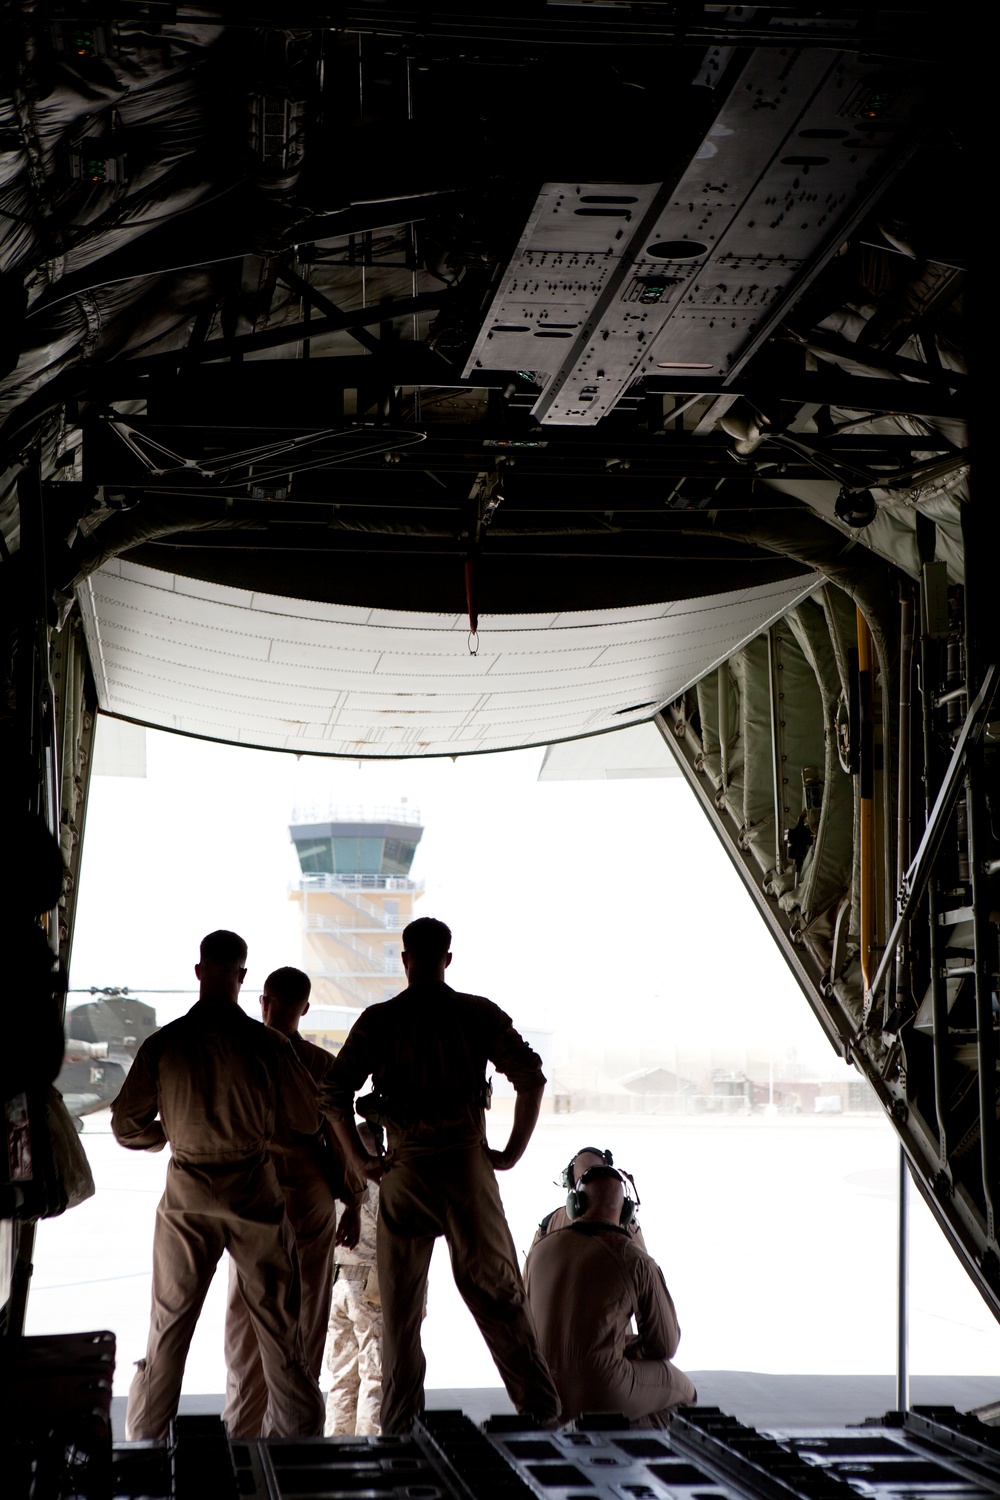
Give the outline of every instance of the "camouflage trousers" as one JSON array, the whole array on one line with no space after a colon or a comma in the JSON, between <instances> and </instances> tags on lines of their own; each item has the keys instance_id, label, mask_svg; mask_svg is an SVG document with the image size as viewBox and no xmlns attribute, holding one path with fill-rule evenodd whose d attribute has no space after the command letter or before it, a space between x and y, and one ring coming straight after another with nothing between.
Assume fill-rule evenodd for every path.
<instances>
[{"instance_id":1,"label":"camouflage trousers","mask_svg":"<svg viewBox=\"0 0 1000 1500\"><path fill-rule=\"evenodd\" d=\"M326 1362L332 1381L326 1404L325 1436L379 1435L382 1392L382 1315L380 1306L365 1296L369 1275L374 1283L374 1266L341 1266L333 1287Z\"/></svg>"}]
</instances>

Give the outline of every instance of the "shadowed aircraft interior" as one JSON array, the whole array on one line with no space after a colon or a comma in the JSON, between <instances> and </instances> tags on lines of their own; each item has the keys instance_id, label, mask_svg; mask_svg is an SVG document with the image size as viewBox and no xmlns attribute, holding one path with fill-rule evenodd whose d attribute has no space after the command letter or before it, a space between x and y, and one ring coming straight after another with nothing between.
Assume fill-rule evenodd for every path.
<instances>
[{"instance_id":1,"label":"shadowed aircraft interior","mask_svg":"<svg viewBox=\"0 0 1000 1500\"><path fill-rule=\"evenodd\" d=\"M982 1298L1000 1319L998 1019L1000 724L992 530L971 467L990 430L976 376L988 310L975 275L969 15L920 4L769 6L521 0L508 4L195 5L110 2L3 6L0 100L0 749L9 825L5 939L29 977L2 1068L9 1148L0 1183L2 1376L29 1428L50 1433L54 1366L22 1339L35 1223L59 1198L43 1103L58 1057L97 714L225 743L348 759L465 755L558 743L648 721L663 737L835 1051L868 1080L898 1135L912 1179ZM909 1413L878 1431L896 1468L890 1481L859 1429L843 1449L763 1439L694 1407L654 1440L583 1428L569 1440L434 1415L391 1452L415 1494L595 1493L801 1495L853 1493L845 1453L871 1465L869 1494L892 1495L949 1452L957 1494L997 1494L997 1430L974 1416ZM84 1494L195 1494L209 1471L244 1494L294 1494L300 1456L230 1455L222 1428L177 1436L170 1475L148 1451L112 1484L110 1433L82 1438ZM862 1247L840 1290L861 1320L865 1295L895 1296L895 1267L867 1263ZM101 1384L113 1349L66 1354ZM309 1493L338 1493L328 1462L313 1456ZM42 828L58 839L66 874L53 877ZM31 1494L70 1494L43 1465ZM68 1413L76 1378L60 1365ZM31 1138L34 1167L13 1150Z\"/></svg>"}]
</instances>

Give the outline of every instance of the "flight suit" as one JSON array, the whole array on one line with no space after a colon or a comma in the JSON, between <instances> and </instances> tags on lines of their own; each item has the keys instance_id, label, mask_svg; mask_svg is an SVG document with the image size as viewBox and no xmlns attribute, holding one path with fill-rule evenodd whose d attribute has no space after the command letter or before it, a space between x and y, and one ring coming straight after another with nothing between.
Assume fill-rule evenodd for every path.
<instances>
[{"instance_id":1,"label":"flight suit","mask_svg":"<svg viewBox=\"0 0 1000 1500\"><path fill-rule=\"evenodd\" d=\"M686 1375L669 1363L681 1339L676 1313L659 1266L637 1246L624 1228L580 1219L567 1227L544 1235L528 1254L525 1271L527 1293L538 1331L540 1346L551 1370L567 1421L585 1412L621 1412L636 1426L661 1426L669 1409L697 1401L697 1390ZM635 1316L638 1338L631 1333L631 1317Z\"/></svg>"},{"instance_id":2,"label":"flight suit","mask_svg":"<svg viewBox=\"0 0 1000 1500\"><path fill-rule=\"evenodd\" d=\"M354 1249L338 1248L330 1308L327 1365L331 1378L326 1408L325 1436L380 1435L381 1427L383 1323L376 1257L379 1187L369 1182L360 1213L361 1225L360 1240Z\"/></svg>"},{"instance_id":3,"label":"flight suit","mask_svg":"<svg viewBox=\"0 0 1000 1500\"><path fill-rule=\"evenodd\" d=\"M382 1179L377 1238L377 1258L383 1317L383 1433L404 1433L423 1406L424 1359L419 1338L429 1264L436 1236L447 1238L456 1285L478 1324L517 1411L545 1421L558 1415L558 1399L539 1349L493 1169L485 1148L486 1064L490 1059L520 1093L544 1085L540 1059L514 1029L509 1017L489 1001L436 982L412 986L392 999L368 1008L355 1023L328 1076L322 1101L331 1119L351 1119L356 1093L371 1074L376 1096L372 1108L386 1128L390 1166Z\"/></svg>"},{"instance_id":4,"label":"flight suit","mask_svg":"<svg viewBox=\"0 0 1000 1500\"><path fill-rule=\"evenodd\" d=\"M572 1222L564 1206L559 1206L541 1220L535 1232L529 1251L547 1234L568 1227ZM644 1253L648 1253L637 1218L633 1217L627 1228L629 1235Z\"/></svg>"},{"instance_id":5,"label":"flight suit","mask_svg":"<svg viewBox=\"0 0 1000 1500\"><path fill-rule=\"evenodd\" d=\"M323 1117L314 1103L311 1134L304 1136L278 1120L269 1150L294 1235L301 1280L300 1327L307 1367L318 1382L321 1371L329 1315L334 1259L337 1196L355 1205L362 1193L346 1188L342 1159L322 1140ZM236 1262L230 1256L225 1333L225 1351L227 1367L226 1400L223 1418L232 1439L261 1436L268 1396L260 1350L249 1309L243 1297ZM333 1055L295 1032L289 1039L297 1058L318 1088L333 1062Z\"/></svg>"},{"instance_id":6,"label":"flight suit","mask_svg":"<svg viewBox=\"0 0 1000 1500\"><path fill-rule=\"evenodd\" d=\"M177 1410L187 1351L214 1271L225 1248L233 1258L259 1346L268 1396L264 1433L279 1436L314 1436L322 1432L323 1403L318 1384L307 1368L299 1327L300 1283L294 1240L269 1150L277 1116L290 1129L308 1132L315 1122L316 1092L284 1036L250 1019L233 1001L204 999L144 1042L112 1108L112 1126L119 1143L131 1149L157 1150L169 1142L172 1155L154 1229L151 1321L146 1356L139 1364L129 1392L126 1438L163 1438Z\"/></svg>"}]
</instances>

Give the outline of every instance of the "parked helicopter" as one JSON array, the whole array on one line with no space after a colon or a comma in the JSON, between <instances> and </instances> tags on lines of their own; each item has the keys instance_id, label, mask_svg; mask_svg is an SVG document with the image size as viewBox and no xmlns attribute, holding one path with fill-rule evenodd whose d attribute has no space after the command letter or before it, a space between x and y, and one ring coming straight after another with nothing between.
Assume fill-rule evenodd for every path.
<instances>
[{"instance_id":1,"label":"parked helicopter","mask_svg":"<svg viewBox=\"0 0 1000 1500\"><path fill-rule=\"evenodd\" d=\"M107 987L101 990L93 987L87 992L95 998L75 1006L66 1016L66 1048L63 1065L55 1083L79 1132L84 1117L108 1106L118 1094L141 1043L158 1029L154 1007L141 1001L125 987Z\"/></svg>"}]
</instances>

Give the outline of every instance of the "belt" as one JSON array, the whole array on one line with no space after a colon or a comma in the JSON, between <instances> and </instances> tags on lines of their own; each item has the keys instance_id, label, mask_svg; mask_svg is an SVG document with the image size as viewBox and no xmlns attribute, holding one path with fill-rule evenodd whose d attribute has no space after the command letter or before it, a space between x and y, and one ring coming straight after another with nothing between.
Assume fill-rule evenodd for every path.
<instances>
[{"instance_id":1,"label":"belt","mask_svg":"<svg viewBox=\"0 0 1000 1500\"><path fill-rule=\"evenodd\" d=\"M235 1173L251 1172L271 1160L268 1151L264 1150L247 1157L230 1159L204 1159L185 1155L181 1157L174 1155L171 1159L171 1165L204 1173L211 1176L220 1176Z\"/></svg>"},{"instance_id":2,"label":"belt","mask_svg":"<svg viewBox=\"0 0 1000 1500\"><path fill-rule=\"evenodd\" d=\"M367 1264L336 1264L336 1280L365 1281L374 1266Z\"/></svg>"}]
</instances>

